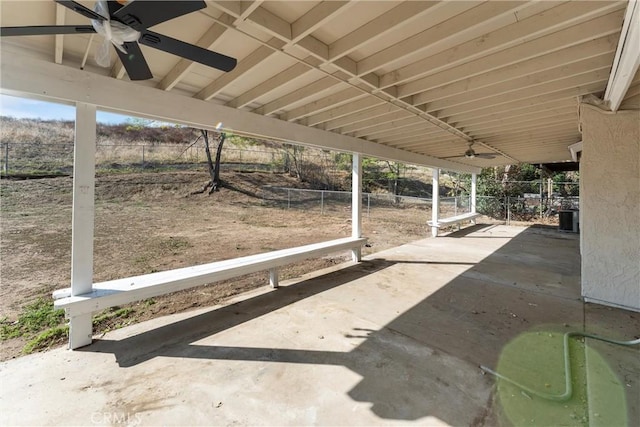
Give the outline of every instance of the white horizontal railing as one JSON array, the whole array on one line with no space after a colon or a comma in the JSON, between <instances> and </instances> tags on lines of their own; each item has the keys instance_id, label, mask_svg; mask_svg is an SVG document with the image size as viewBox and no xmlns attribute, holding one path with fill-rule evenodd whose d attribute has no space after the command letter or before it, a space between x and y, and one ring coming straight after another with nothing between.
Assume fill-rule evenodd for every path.
<instances>
[{"instance_id":1,"label":"white horizontal railing","mask_svg":"<svg viewBox=\"0 0 640 427\"><path fill-rule=\"evenodd\" d=\"M107 308L153 297L264 270L270 270L270 282L273 287L278 287L277 267L312 257L343 250L357 251L359 260L359 252L366 239L350 237L275 251L205 264L121 279L113 280L94 284L91 292L75 296L71 296L71 287L53 292L54 304L55 308L65 308L70 318L99 311Z\"/></svg>"},{"instance_id":2,"label":"white horizontal railing","mask_svg":"<svg viewBox=\"0 0 640 427\"><path fill-rule=\"evenodd\" d=\"M455 224L459 224L465 221L472 221L481 216L481 214L477 213L469 212L471 213L465 213L450 217L446 218L439 218L436 224L432 221L428 221L428 225L432 227L440 227Z\"/></svg>"}]
</instances>

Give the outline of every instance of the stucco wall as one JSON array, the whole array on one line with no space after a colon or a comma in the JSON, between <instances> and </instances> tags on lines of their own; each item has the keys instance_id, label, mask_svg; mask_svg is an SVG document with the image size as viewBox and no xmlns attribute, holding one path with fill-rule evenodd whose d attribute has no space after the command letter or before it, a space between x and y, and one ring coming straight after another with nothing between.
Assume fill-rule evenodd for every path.
<instances>
[{"instance_id":1,"label":"stucco wall","mask_svg":"<svg viewBox=\"0 0 640 427\"><path fill-rule=\"evenodd\" d=\"M582 293L586 300L640 311L640 111L620 111L614 114L583 103L580 108L580 117L583 139L583 148L580 167L581 193L581 213Z\"/></svg>"}]
</instances>

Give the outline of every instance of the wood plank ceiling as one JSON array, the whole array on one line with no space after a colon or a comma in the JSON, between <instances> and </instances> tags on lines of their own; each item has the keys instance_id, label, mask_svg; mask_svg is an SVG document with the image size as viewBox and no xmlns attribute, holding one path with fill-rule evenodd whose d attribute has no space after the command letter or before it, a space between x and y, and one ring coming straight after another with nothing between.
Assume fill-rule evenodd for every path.
<instances>
[{"instance_id":1,"label":"wood plank ceiling","mask_svg":"<svg viewBox=\"0 0 640 427\"><path fill-rule=\"evenodd\" d=\"M475 166L485 166L524 162L541 163L565 161L571 158L567 146L579 141L577 97L593 94L600 97L605 90L619 38L627 1L437 1L207 1L207 9L155 26L153 30L239 59L237 68L225 73L142 46L155 79L131 84L148 85L187 96L329 131L364 139L400 149ZM118 59L109 70L96 66L92 54L101 42L99 36L72 35L3 38L2 43L33 51L65 66L79 67L88 49L89 53L85 69L119 79L128 79ZM87 24L86 19L50 1L5 1L1 3L2 26L69 24ZM468 158L461 157L471 140L476 151L496 154L495 159ZM640 79L637 74L626 99L635 106L640 94ZM93 9L93 2L81 2Z\"/></svg>"}]
</instances>

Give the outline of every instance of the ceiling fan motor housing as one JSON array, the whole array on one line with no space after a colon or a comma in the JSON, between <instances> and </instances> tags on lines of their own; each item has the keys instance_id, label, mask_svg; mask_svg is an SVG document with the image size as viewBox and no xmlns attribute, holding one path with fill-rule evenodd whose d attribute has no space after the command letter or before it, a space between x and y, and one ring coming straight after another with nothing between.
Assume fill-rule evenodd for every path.
<instances>
[{"instance_id":1,"label":"ceiling fan motor housing","mask_svg":"<svg viewBox=\"0 0 640 427\"><path fill-rule=\"evenodd\" d=\"M187 0L175 1L153 0L98 0L93 10L74 0L54 0L59 4L91 20L91 25L65 25L6 27L0 27L0 36L56 35L86 33L97 33L103 36L104 42L100 44L96 52L96 62L103 67L111 67L111 44L115 47L121 62L131 80L147 80L153 77L139 44L145 45L164 52L226 72L233 70L237 64L236 59L202 47L151 31L148 28L178 17L201 10L207 7L205 0Z\"/></svg>"}]
</instances>

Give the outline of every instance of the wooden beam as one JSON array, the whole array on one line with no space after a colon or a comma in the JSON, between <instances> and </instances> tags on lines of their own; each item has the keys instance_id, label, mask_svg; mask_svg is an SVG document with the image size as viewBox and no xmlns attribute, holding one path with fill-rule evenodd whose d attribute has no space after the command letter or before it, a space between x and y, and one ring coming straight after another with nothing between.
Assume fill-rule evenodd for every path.
<instances>
[{"instance_id":1,"label":"wooden beam","mask_svg":"<svg viewBox=\"0 0 640 427\"><path fill-rule=\"evenodd\" d=\"M601 83L602 90L604 90L604 84L609 74L608 67L596 71L566 78L549 83L545 83L502 94L497 95L478 100L472 100L456 106L442 108L437 112L438 117L449 117L476 111L485 111L490 108L504 104L509 104L515 101L525 102L530 98L537 98L548 94L561 93L566 90L575 91L576 95L584 94L585 86L591 88L593 84L597 84ZM431 112L431 107L426 109Z\"/></svg>"},{"instance_id":2,"label":"wooden beam","mask_svg":"<svg viewBox=\"0 0 640 427\"><path fill-rule=\"evenodd\" d=\"M363 133L370 129L380 129L391 126L394 128L400 119L404 119L411 118L417 120L418 124L423 121L410 112L396 107L396 108L386 113L340 127L339 132L349 134L355 132Z\"/></svg>"},{"instance_id":3,"label":"wooden beam","mask_svg":"<svg viewBox=\"0 0 640 427\"><path fill-rule=\"evenodd\" d=\"M181 58L176 64L165 76L158 85L158 88L165 90L170 90L194 67L195 62L187 59ZM209 49L213 48L218 40L227 31L226 27L215 22L200 38L195 44L195 45L204 49ZM226 15L231 22L232 19L230 16Z\"/></svg>"},{"instance_id":4,"label":"wooden beam","mask_svg":"<svg viewBox=\"0 0 640 427\"><path fill-rule=\"evenodd\" d=\"M110 74L113 78L120 80L124 77L126 71L123 65L118 58L111 69Z\"/></svg>"},{"instance_id":5,"label":"wooden beam","mask_svg":"<svg viewBox=\"0 0 640 427\"><path fill-rule=\"evenodd\" d=\"M296 43L316 30L337 15L342 13L350 7L351 7L357 2L347 1L322 1L315 6L301 17L291 24L291 32L292 36L290 41L291 45Z\"/></svg>"},{"instance_id":6,"label":"wooden beam","mask_svg":"<svg viewBox=\"0 0 640 427\"><path fill-rule=\"evenodd\" d=\"M470 132L469 134L476 139L486 140L499 134L501 135L516 131L520 132L531 131L550 128L561 125L566 126L571 126L577 123L577 114L567 114L558 117L550 118L536 122L507 126L500 128L485 129L474 132Z\"/></svg>"},{"instance_id":7,"label":"wooden beam","mask_svg":"<svg viewBox=\"0 0 640 427\"><path fill-rule=\"evenodd\" d=\"M230 101L225 105L235 108L241 108L249 104L255 100L284 85L312 70L312 68L306 64L299 62L266 80L249 90Z\"/></svg>"},{"instance_id":8,"label":"wooden beam","mask_svg":"<svg viewBox=\"0 0 640 427\"><path fill-rule=\"evenodd\" d=\"M483 123L473 126L468 126L464 127L465 131L470 135L477 135L481 132L498 132L510 129L532 126L543 127L546 123L558 120L567 120L571 117L577 123L577 112L570 109L561 110L557 109L552 111L543 110L536 114L526 116L522 116L502 121Z\"/></svg>"},{"instance_id":9,"label":"wooden beam","mask_svg":"<svg viewBox=\"0 0 640 427\"><path fill-rule=\"evenodd\" d=\"M269 102L253 111L259 114L266 115L274 113L286 108L291 105L297 103L302 102L309 97L316 96L327 90L333 88L338 83L334 77L324 77L314 82L309 84L273 101Z\"/></svg>"},{"instance_id":10,"label":"wooden beam","mask_svg":"<svg viewBox=\"0 0 640 427\"><path fill-rule=\"evenodd\" d=\"M463 79L429 90L417 93L408 93L403 86L397 89L401 96L415 95L411 102L415 105L433 101L488 87L493 87L499 83L533 75L541 76L541 82L554 73L562 73L571 65L579 67L582 62L596 57L609 62L614 48L612 43L613 36L598 39L598 44L590 42L557 51L534 58L526 59L502 68Z\"/></svg>"},{"instance_id":11,"label":"wooden beam","mask_svg":"<svg viewBox=\"0 0 640 427\"><path fill-rule=\"evenodd\" d=\"M64 47L64 35L55 35L54 60L55 64L61 64L63 55ZM65 21L66 7L65 7L58 3L56 3L56 26L64 25Z\"/></svg>"},{"instance_id":12,"label":"wooden beam","mask_svg":"<svg viewBox=\"0 0 640 427\"><path fill-rule=\"evenodd\" d=\"M242 12L242 1L234 1L220 0L222 1L214 0L207 1L213 6L232 16L236 17L236 18L240 16Z\"/></svg>"},{"instance_id":13,"label":"wooden beam","mask_svg":"<svg viewBox=\"0 0 640 427\"><path fill-rule=\"evenodd\" d=\"M352 227L352 238L362 238L362 180L363 176L362 172L362 156L358 153L353 153L352 160L352 201L351 205L352 215L352 219L351 223ZM359 263L361 255L360 247L352 251L352 260Z\"/></svg>"},{"instance_id":14,"label":"wooden beam","mask_svg":"<svg viewBox=\"0 0 640 427\"><path fill-rule=\"evenodd\" d=\"M331 108L339 107L350 101L356 101L368 95L354 88L349 88L325 97L289 111L284 116L284 120L293 121L319 112L323 112Z\"/></svg>"},{"instance_id":15,"label":"wooden beam","mask_svg":"<svg viewBox=\"0 0 640 427\"><path fill-rule=\"evenodd\" d=\"M571 97L564 97L566 98L553 99L533 104L527 107L521 108L514 108L508 111L502 111L498 113L493 113L479 116L476 112L468 116L462 115L457 117L455 124L463 128L472 128L477 125L491 124L500 123L507 120L515 118L525 118L538 113L543 110L545 111L556 112L559 114L572 108L576 111L577 101Z\"/></svg>"},{"instance_id":16,"label":"wooden beam","mask_svg":"<svg viewBox=\"0 0 640 427\"><path fill-rule=\"evenodd\" d=\"M341 106L309 116L304 123L310 126L315 126L322 123L340 118L366 109L378 105L386 103L381 99L369 96L365 96L365 97Z\"/></svg>"},{"instance_id":17,"label":"wooden beam","mask_svg":"<svg viewBox=\"0 0 640 427\"><path fill-rule=\"evenodd\" d=\"M498 136L487 138L482 141L489 143L498 144L507 143L520 145L521 142L545 140L550 140L581 135L574 125L573 128L569 127L560 127L544 132L529 131L520 133L516 133L503 136Z\"/></svg>"},{"instance_id":18,"label":"wooden beam","mask_svg":"<svg viewBox=\"0 0 640 427\"><path fill-rule=\"evenodd\" d=\"M358 78L348 82L364 91L377 94L379 84L377 76L372 75L362 76L355 76L356 69L353 62L350 58L343 57L332 63L328 60L328 46L310 35L303 38L297 43L295 47L305 49L311 55L302 60L296 57L297 60L323 72L321 66L329 64L336 67L347 74ZM283 19L277 17L263 8L258 8L251 15L248 20L266 32L288 43L292 38L291 28L286 28L287 24ZM470 138L446 123L407 104L407 110L426 121L436 124L462 139L468 140ZM255 87L248 93L241 95L241 99L236 98L226 105L237 107L250 103L249 95L261 94L260 89L268 89L270 82L263 82L259 87ZM455 5L443 8L445 14L452 14L462 3L451 3ZM386 101L390 103L395 97L395 90L389 89ZM466 3L461 7L468 9L474 5ZM309 58L317 60L319 64L313 64ZM405 104L407 103L398 99L397 102ZM255 89L258 93L249 93ZM346 78L341 80L347 82ZM254 96L253 100L258 99Z\"/></svg>"},{"instance_id":19,"label":"wooden beam","mask_svg":"<svg viewBox=\"0 0 640 427\"><path fill-rule=\"evenodd\" d=\"M414 126L410 126L402 129L391 129L387 132L378 134L375 138L376 142L387 144L393 143L418 137L427 137L440 134L459 139L444 131L428 123L419 123Z\"/></svg>"},{"instance_id":20,"label":"wooden beam","mask_svg":"<svg viewBox=\"0 0 640 427\"><path fill-rule=\"evenodd\" d=\"M356 123L358 123L369 120L374 120L389 113L400 111L400 108L392 104L385 103L383 104L372 108L368 108L364 110L325 122L323 128L326 130L332 130Z\"/></svg>"},{"instance_id":21,"label":"wooden beam","mask_svg":"<svg viewBox=\"0 0 640 427\"><path fill-rule=\"evenodd\" d=\"M399 42L363 59L358 62L358 76L374 72L386 65L422 51L431 45L469 27L471 22L481 22L472 20L473 11L479 8L482 9L487 7L473 2L450 2L443 7L434 9L433 14L428 20L436 24L430 26L425 30L413 36L406 38ZM492 14L495 10L491 6Z\"/></svg>"},{"instance_id":22,"label":"wooden beam","mask_svg":"<svg viewBox=\"0 0 640 427\"><path fill-rule=\"evenodd\" d=\"M264 0L254 0L248 1L242 0L244 1L240 1L240 12L238 15L234 15L236 19L234 20L233 25L238 26L242 22L246 20L258 7L260 7Z\"/></svg>"},{"instance_id":23,"label":"wooden beam","mask_svg":"<svg viewBox=\"0 0 640 427\"><path fill-rule=\"evenodd\" d=\"M284 42L272 37L269 43L274 44L274 48L263 45L252 52L245 58L238 62L237 66L230 72L225 73L220 77L199 91L194 97L203 100L207 100L211 99L223 91L229 85L241 77L246 73L268 58L276 52L275 48L284 46Z\"/></svg>"},{"instance_id":24,"label":"wooden beam","mask_svg":"<svg viewBox=\"0 0 640 427\"><path fill-rule=\"evenodd\" d=\"M416 104L428 103L426 111L433 111L482 99L494 99L496 95L521 93L523 89L532 87L541 88L551 87L553 82L562 81L568 82L570 78L587 74L596 74L604 68L609 69L611 62L611 55L607 53L602 55L544 71L527 75L522 77L504 81L485 87L477 89L469 89L467 92L435 100L430 100L423 94L414 95L412 102Z\"/></svg>"},{"instance_id":25,"label":"wooden beam","mask_svg":"<svg viewBox=\"0 0 640 427\"><path fill-rule=\"evenodd\" d=\"M329 45L329 60L334 61L352 52L363 45L374 42L383 37L392 31L397 31L400 27L411 23L418 19L422 19L426 15L431 12L433 7L443 7L443 3L420 1L404 1L394 8L337 40Z\"/></svg>"},{"instance_id":26,"label":"wooden beam","mask_svg":"<svg viewBox=\"0 0 640 427\"><path fill-rule=\"evenodd\" d=\"M430 147L437 146L442 143L446 143L446 145L455 144L462 146L464 142L451 136L452 135L446 135L426 136L419 136L411 139L400 142L389 143L389 147L390 146L396 147L404 149L413 149L417 147Z\"/></svg>"},{"instance_id":27,"label":"wooden beam","mask_svg":"<svg viewBox=\"0 0 640 427\"><path fill-rule=\"evenodd\" d=\"M107 111L144 117L205 129L214 130L218 122L223 122L223 129L232 129L239 134L282 141L292 141L304 145L347 152L356 152L367 156L413 164L439 167L468 172L480 172L479 168L460 164L391 148L364 140L300 125L184 96L172 91L164 91L131 82L123 81L56 64L29 56L18 49L3 49L3 59L0 63L1 91L6 94L69 102L89 102Z\"/></svg>"},{"instance_id":28,"label":"wooden beam","mask_svg":"<svg viewBox=\"0 0 640 427\"><path fill-rule=\"evenodd\" d=\"M416 124L422 122L421 118L414 116L405 116L403 117L398 114L398 118L392 121L374 126L369 127L363 130L353 133L352 136L359 138L366 138L368 139L373 137L373 135L384 132L392 128L398 129Z\"/></svg>"},{"instance_id":29,"label":"wooden beam","mask_svg":"<svg viewBox=\"0 0 640 427\"><path fill-rule=\"evenodd\" d=\"M615 49L619 27L620 11L561 31L557 33L539 38L525 43L463 64L398 86L398 96L403 97L429 90L433 90L460 81L467 81L471 83L473 78L485 75L485 80L489 79L493 81L496 75L488 72L507 67L514 68L525 66L530 62L541 69L555 63L555 55L566 54L567 58L578 58L609 51ZM546 61L540 58L551 54L551 61ZM506 79L514 72L505 70ZM568 47L571 51L567 52Z\"/></svg>"},{"instance_id":30,"label":"wooden beam","mask_svg":"<svg viewBox=\"0 0 640 427\"><path fill-rule=\"evenodd\" d=\"M587 2L578 10L582 13L577 15L575 6L569 2L553 8L553 13L545 13L533 16L476 38L427 58L412 63L381 76L380 81L381 88L392 86L467 62L470 60L521 44L529 40L556 32L563 29L621 9L620 3L614 2ZM592 28L588 34L592 37L598 27ZM511 60L515 61L523 56L519 55ZM554 38L556 45L558 41L557 33ZM358 68L360 74L360 62Z\"/></svg>"},{"instance_id":31,"label":"wooden beam","mask_svg":"<svg viewBox=\"0 0 640 427\"><path fill-rule=\"evenodd\" d=\"M246 21L256 25L272 36L280 39L288 43L292 38L292 31L290 23L270 12L263 7L258 7L247 17Z\"/></svg>"},{"instance_id":32,"label":"wooden beam","mask_svg":"<svg viewBox=\"0 0 640 427\"><path fill-rule=\"evenodd\" d=\"M604 98L612 111L617 111L629 88L634 77L638 71L640 64L640 3L636 0L629 0L614 62L605 93Z\"/></svg>"},{"instance_id":33,"label":"wooden beam","mask_svg":"<svg viewBox=\"0 0 640 427\"><path fill-rule=\"evenodd\" d=\"M71 279L71 295L75 296L91 292L93 284L93 264L94 248L93 243L95 207L95 162L96 140L96 106L77 101L75 128L72 218ZM92 340L92 318L90 314L74 318L70 325L69 336L69 349L75 349L90 344Z\"/></svg>"},{"instance_id":34,"label":"wooden beam","mask_svg":"<svg viewBox=\"0 0 640 427\"><path fill-rule=\"evenodd\" d=\"M440 197L439 196L439 187L440 182L439 178L440 170L437 168L433 168L432 171L432 222L431 233L434 238L438 236L438 226Z\"/></svg>"}]
</instances>

